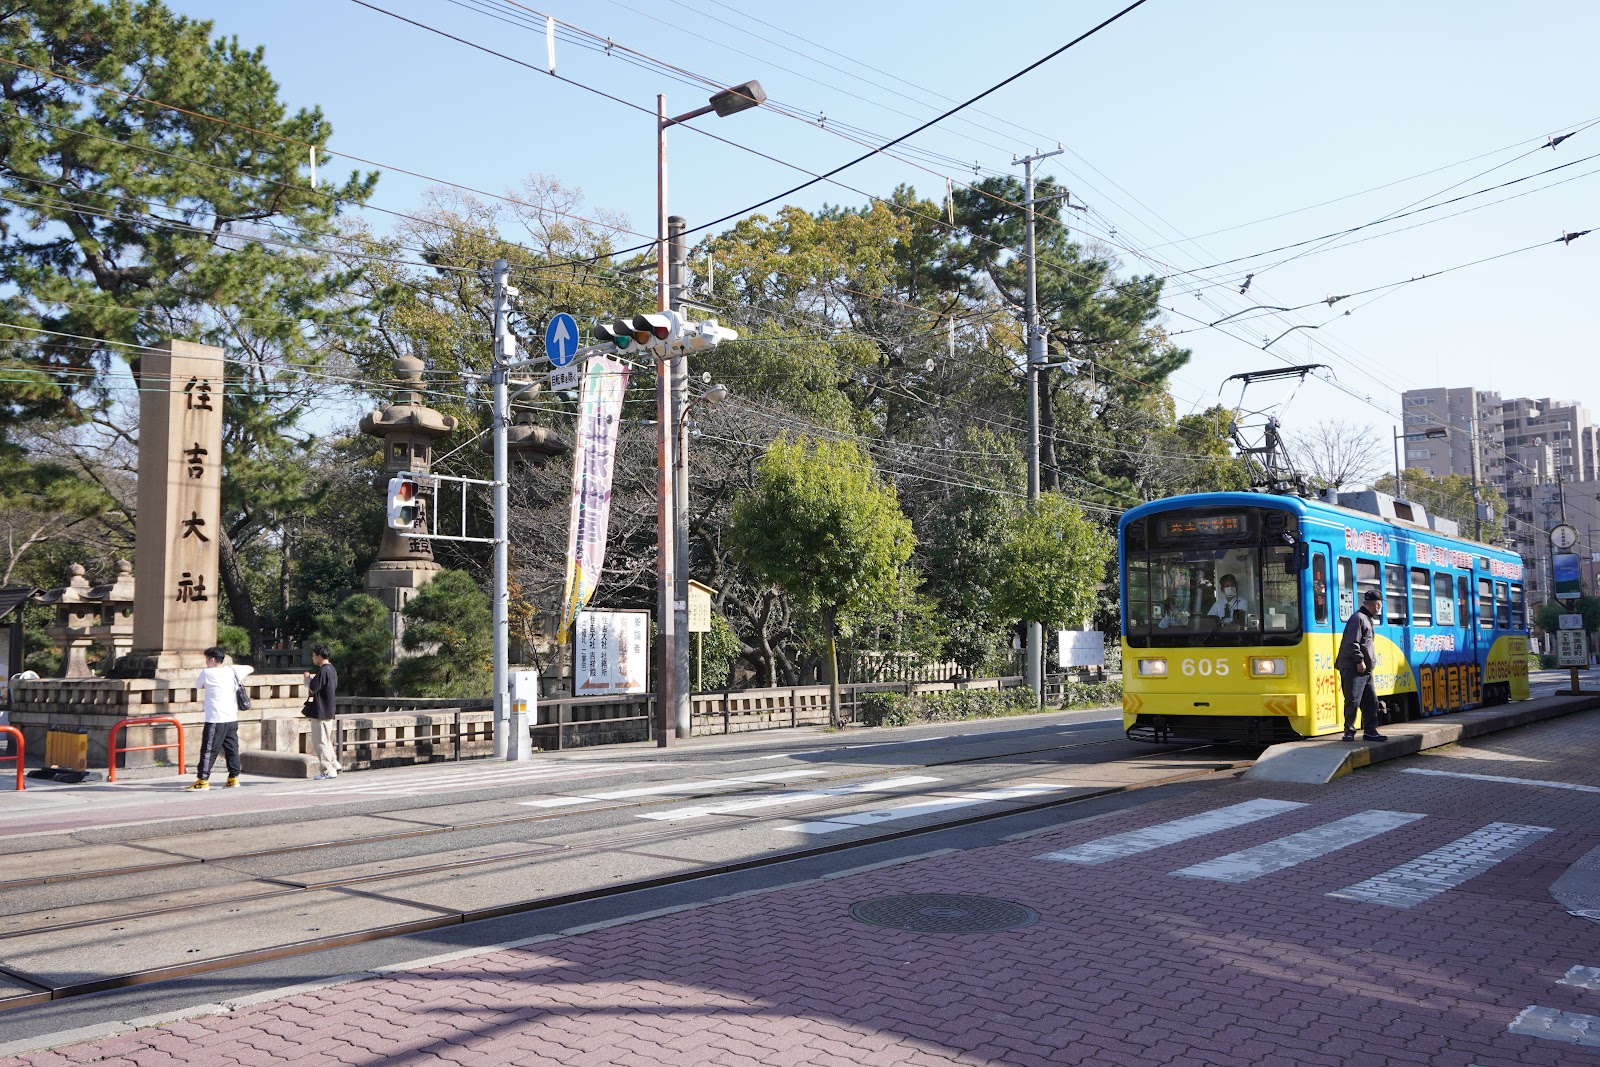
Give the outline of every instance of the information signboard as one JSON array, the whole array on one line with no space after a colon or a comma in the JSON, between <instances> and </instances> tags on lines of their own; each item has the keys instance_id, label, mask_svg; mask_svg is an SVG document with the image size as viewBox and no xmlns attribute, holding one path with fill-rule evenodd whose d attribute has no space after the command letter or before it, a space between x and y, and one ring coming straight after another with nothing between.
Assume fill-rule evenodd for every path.
<instances>
[{"instance_id":1,"label":"information signboard","mask_svg":"<svg viewBox=\"0 0 1600 1067\"><path fill-rule=\"evenodd\" d=\"M1557 634L1557 665L1561 667L1586 667L1589 662L1586 635L1582 630L1559 630Z\"/></svg>"},{"instance_id":2,"label":"information signboard","mask_svg":"<svg viewBox=\"0 0 1600 1067\"><path fill-rule=\"evenodd\" d=\"M1097 630L1077 631L1060 630L1058 634L1059 658L1061 667L1105 667L1105 649L1103 632Z\"/></svg>"},{"instance_id":3,"label":"information signboard","mask_svg":"<svg viewBox=\"0 0 1600 1067\"><path fill-rule=\"evenodd\" d=\"M1560 614L1558 617L1558 628L1561 630L1583 630L1583 614Z\"/></svg>"},{"instance_id":4,"label":"information signboard","mask_svg":"<svg viewBox=\"0 0 1600 1067\"><path fill-rule=\"evenodd\" d=\"M574 695L643 694L648 691L648 642L650 613L646 611L579 611L574 629Z\"/></svg>"}]
</instances>

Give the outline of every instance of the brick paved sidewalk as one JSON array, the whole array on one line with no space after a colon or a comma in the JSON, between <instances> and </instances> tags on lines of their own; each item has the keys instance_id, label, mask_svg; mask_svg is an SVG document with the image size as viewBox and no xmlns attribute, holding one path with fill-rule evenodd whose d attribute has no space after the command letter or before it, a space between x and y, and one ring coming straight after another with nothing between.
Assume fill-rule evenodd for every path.
<instances>
[{"instance_id":1,"label":"brick paved sidewalk","mask_svg":"<svg viewBox=\"0 0 1600 1067\"><path fill-rule=\"evenodd\" d=\"M1600 926L1568 915L1548 895L1549 882L1600 840L1594 833L1555 827L1480 875L1411 909L1327 896L1484 830L1478 814L1396 805L1381 789L1300 792L1270 815L1228 831L1124 852L1093 866L1039 858L1110 837L1260 800L1263 790L1232 786L1149 805L986 848L964 852L284 997L252 1007L3 1061L0 1066L71 1064L389 1064L734 1065L862 1064L1325 1065L1329 1067L1406 1064L1440 1067L1600 1064L1600 1048L1507 1029L1533 1005L1559 1022L1600 1013L1600 991L1561 981L1577 968L1600 966ZM851 905L884 896L925 893L972 894L1015 902L1038 912L1037 923L1001 933L925 935L852 920ZM1321 827L1384 805L1420 816L1356 844L1236 884L1174 873L1256 845L1277 863L1297 859ZM1401 793L1419 779L1396 774Z\"/></svg>"}]
</instances>

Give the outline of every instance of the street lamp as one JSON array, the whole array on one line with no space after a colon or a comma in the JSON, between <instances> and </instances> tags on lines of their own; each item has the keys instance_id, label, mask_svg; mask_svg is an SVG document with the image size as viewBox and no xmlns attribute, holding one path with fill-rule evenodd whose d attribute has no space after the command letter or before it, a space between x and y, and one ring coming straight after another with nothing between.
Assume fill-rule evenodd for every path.
<instances>
[{"instance_id":1,"label":"street lamp","mask_svg":"<svg viewBox=\"0 0 1600 1067\"><path fill-rule=\"evenodd\" d=\"M690 699L688 645L679 638L687 630L687 505L675 489L674 428L688 410L686 355L662 353L658 358L657 393L658 466L657 623L660 646L657 677L657 745L666 747L674 737L689 737L692 730ZM767 97L759 82L753 80L712 94L706 106L668 118L664 93L657 96L657 194L658 312L670 311L672 299L667 203L667 164L666 131L669 127L712 112L722 118L760 105Z\"/></svg>"},{"instance_id":2,"label":"street lamp","mask_svg":"<svg viewBox=\"0 0 1600 1067\"><path fill-rule=\"evenodd\" d=\"M1395 496L1403 498L1403 477L1399 442L1403 440L1426 439L1443 439L1449 436L1448 427L1436 426L1417 433L1405 433L1398 429L1393 431L1395 468Z\"/></svg>"}]
</instances>

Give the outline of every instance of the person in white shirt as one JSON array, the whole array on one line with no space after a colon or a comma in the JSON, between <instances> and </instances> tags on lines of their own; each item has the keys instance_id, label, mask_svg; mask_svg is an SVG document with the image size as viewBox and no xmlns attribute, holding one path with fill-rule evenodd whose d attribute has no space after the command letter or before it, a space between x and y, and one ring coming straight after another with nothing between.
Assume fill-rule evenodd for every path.
<instances>
[{"instance_id":1,"label":"person in white shirt","mask_svg":"<svg viewBox=\"0 0 1600 1067\"><path fill-rule=\"evenodd\" d=\"M1233 622L1237 611L1249 611L1246 598L1239 595L1237 579L1231 574L1222 574L1220 581L1220 594L1207 614L1221 619L1225 622Z\"/></svg>"},{"instance_id":2,"label":"person in white shirt","mask_svg":"<svg viewBox=\"0 0 1600 1067\"><path fill-rule=\"evenodd\" d=\"M223 753L228 772L226 787L238 787L241 768L238 740L238 706L236 694L244 677L254 672L252 666L225 664L227 653L218 646L205 650L206 667L197 676L196 687L202 694L204 721L201 746L197 764L197 779L187 790L208 790L210 773L219 750Z\"/></svg>"}]
</instances>

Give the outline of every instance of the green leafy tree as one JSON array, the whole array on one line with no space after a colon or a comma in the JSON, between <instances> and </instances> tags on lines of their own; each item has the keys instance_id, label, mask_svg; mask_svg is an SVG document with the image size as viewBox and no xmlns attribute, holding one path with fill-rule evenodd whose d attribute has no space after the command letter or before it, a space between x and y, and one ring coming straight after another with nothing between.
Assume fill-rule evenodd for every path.
<instances>
[{"instance_id":1,"label":"green leafy tree","mask_svg":"<svg viewBox=\"0 0 1600 1067\"><path fill-rule=\"evenodd\" d=\"M410 599L403 612L406 624L402 645L410 655L397 664L393 673L393 687L403 695L470 698L482 697L492 691L492 637L489 599L465 571L443 571Z\"/></svg>"},{"instance_id":2,"label":"green leafy tree","mask_svg":"<svg viewBox=\"0 0 1600 1067\"><path fill-rule=\"evenodd\" d=\"M1059 493L1042 493L1036 504L1017 508L1006 528L1004 541L1007 566L997 577L996 604L1013 618L1042 622L1046 632L1088 621L1096 606L1097 587L1105 579L1114 549L1113 537L1086 517L1082 510Z\"/></svg>"},{"instance_id":3,"label":"green leafy tree","mask_svg":"<svg viewBox=\"0 0 1600 1067\"><path fill-rule=\"evenodd\" d=\"M348 348L371 307L347 296L362 266L344 266L333 253L343 246L340 211L367 199L376 176L334 177L315 189L301 172L310 148L324 146L332 130L318 109L287 112L260 52L212 35L212 23L180 17L157 0L23 0L0 15L0 40L17 65L0 67L1 112L0 309L6 321L27 328L0 339L14 346L4 358L27 366L0 386L0 454L35 425L93 421L114 424L132 442L137 411L114 400L111 371L123 361L138 379L141 348L178 338L217 345L226 352L223 521L217 545L229 616L259 643L261 627L247 554L281 538L282 525L303 501L300 422L315 392L304 384L331 352Z\"/></svg>"},{"instance_id":4,"label":"green leafy tree","mask_svg":"<svg viewBox=\"0 0 1600 1067\"><path fill-rule=\"evenodd\" d=\"M735 500L729 534L736 556L764 583L778 588L803 608L818 614L826 651L832 720L839 723L837 638L841 616L862 611L875 601L889 598L900 588L901 572L914 547L914 536L892 487L879 478L868 460L850 442L806 439L776 439L760 463L756 487Z\"/></svg>"},{"instance_id":5,"label":"green leafy tree","mask_svg":"<svg viewBox=\"0 0 1600 1067\"><path fill-rule=\"evenodd\" d=\"M379 599L366 594L356 594L346 598L320 619L315 641L328 645L331 660L339 671L341 690L353 695L372 696L384 694L388 682L394 641L388 609Z\"/></svg>"}]
</instances>

